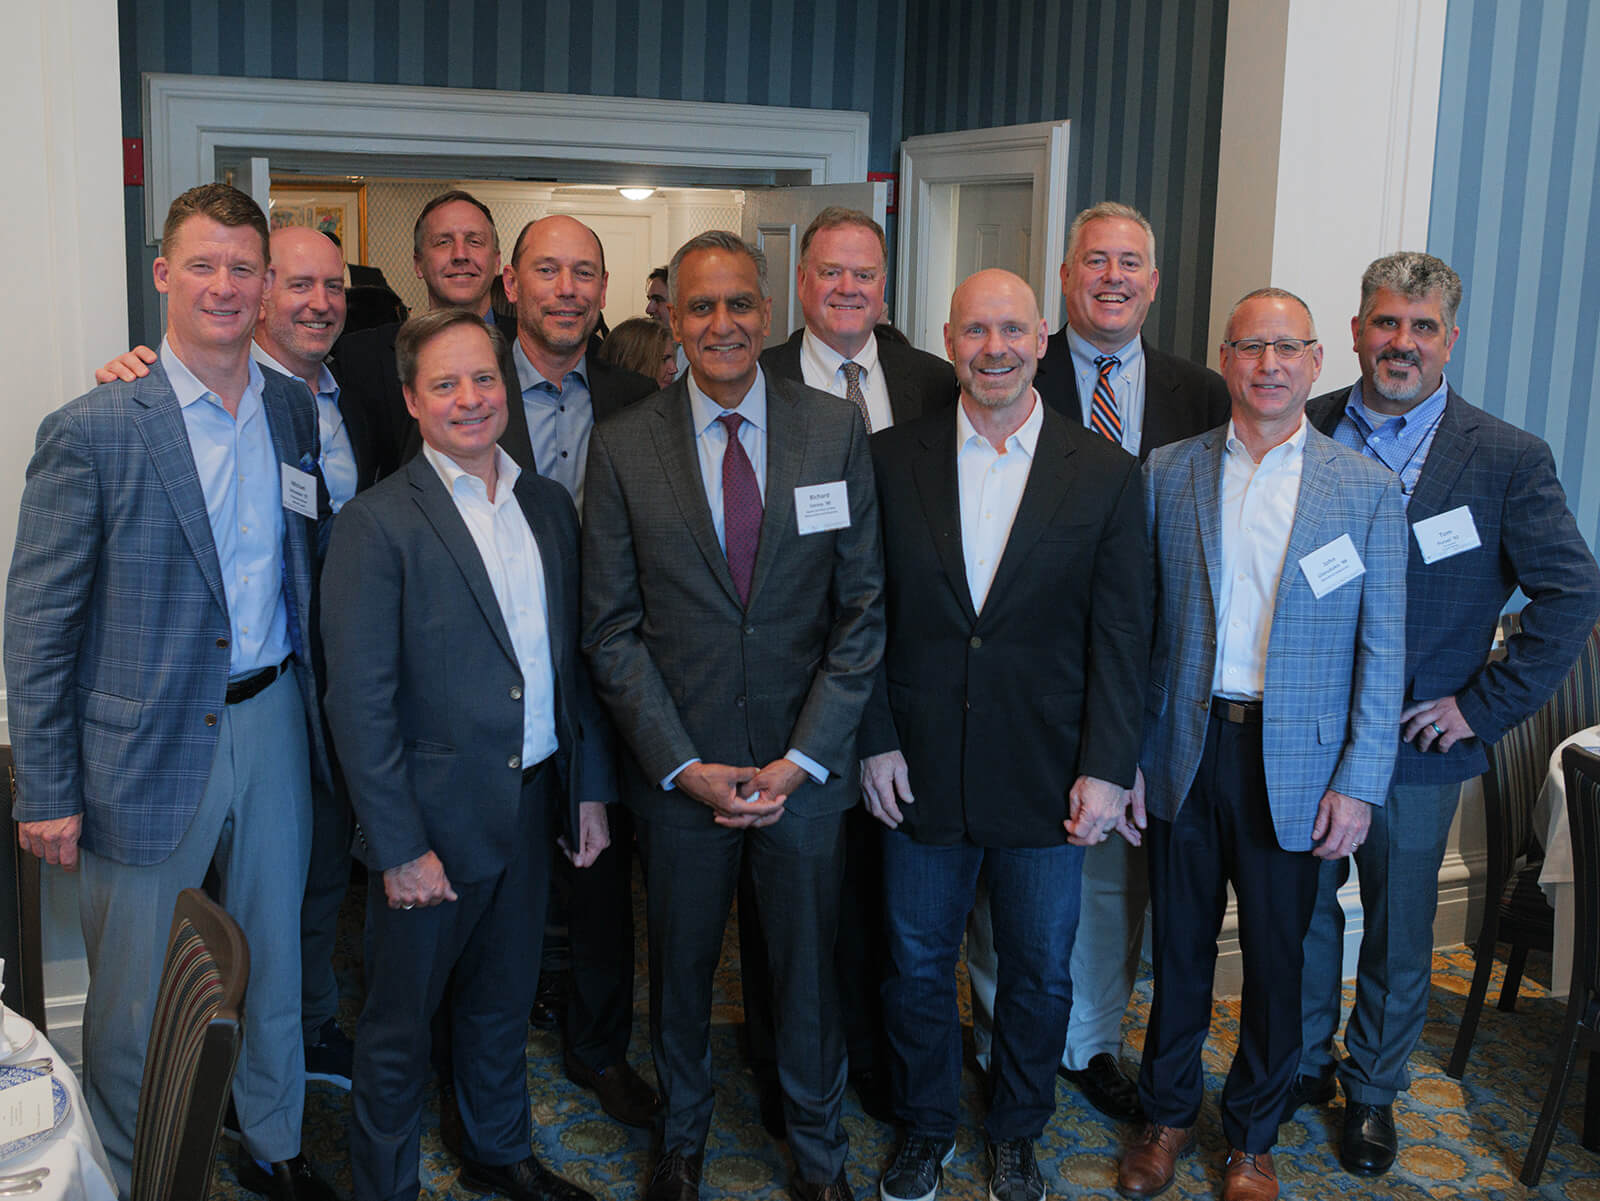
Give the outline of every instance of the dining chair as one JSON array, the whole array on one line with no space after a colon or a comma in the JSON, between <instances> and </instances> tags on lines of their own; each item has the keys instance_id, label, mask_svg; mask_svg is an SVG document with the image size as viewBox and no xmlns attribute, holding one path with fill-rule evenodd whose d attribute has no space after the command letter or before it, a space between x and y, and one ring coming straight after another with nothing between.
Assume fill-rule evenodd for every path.
<instances>
[{"instance_id":1,"label":"dining chair","mask_svg":"<svg viewBox=\"0 0 1600 1201\"><path fill-rule=\"evenodd\" d=\"M208 1195L224 1113L242 1040L242 1016L249 971L249 950L239 924L199 890L190 888L178 895L156 1002L138 1107L131 1179L131 1201L190 1201Z\"/></svg>"},{"instance_id":2,"label":"dining chair","mask_svg":"<svg viewBox=\"0 0 1600 1201\"><path fill-rule=\"evenodd\" d=\"M1572 980L1562 1034L1556 1048L1549 1089L1520 1174L1520 1181L1531 1188L1538 1184L1554 1135L1579 1049L1590 1052L1581 1142L1586 1149L1600 1150L1600 755L1573 745L1562 756L1574 860L1575 910Z\"/></svg>"},{"instance_id":3,"label":"dining chair","mask_svg":"<svg viewBox=\"0 0 1600 1201\"><path fill-rule=\"evenodd\" d=\"M1487 879L1482 922L1475 945L1474 973L1457 1038L1445 1073L1462 1079L1486 997L1498 942L1511 944L1497 1008L1513 1013L1527 955L1532 949L1549 950L1553 947L1554 915L1537 882L1544 859L1532 815L1555 748L1573 733L1600 722L1600 626L1592 629L1569 673L1544 705L1510 730L1490 750L1490 769L1483 777L1487 855ZM1520 627L1517 614L1502 618L1502 634L1513 634Z\"/></svg>"}]
</instances>

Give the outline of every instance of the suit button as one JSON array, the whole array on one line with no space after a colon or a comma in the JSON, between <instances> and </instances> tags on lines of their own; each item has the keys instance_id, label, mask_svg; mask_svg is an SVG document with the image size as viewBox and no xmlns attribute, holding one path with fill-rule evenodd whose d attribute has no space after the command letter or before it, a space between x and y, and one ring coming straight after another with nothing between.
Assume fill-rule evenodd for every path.
<instances>
[{"instance_id":1,"label":"suit button","mask_svg":"<svg viewBox=\"0 0 1600 1201\"><path fill-rule=\"evenodd\" d=\"M745 707L746 698L741 695L736 698L736 706L741 709Z\"/></svg>"},{"instance_id":2,"label":"suit button","mask_svg":"<svg viewBox=\"0 0 1600 1201\"><path fill-rule=\"evenodd\" d=\"M754 625L747 625L744 629L744 634L748 636L753 636L756 631Z\"/></svg>"},{"instance_id":3,"label":"suit button","mask_svg":"<svg viewBox=\"0 0 1600 1201\"><path fill-rule=\"evenodd\" d=\"M509 691L510 698L515 701L520 701L523 697L523 689L519 686L512 686Z\"/></svg>"},{"instance_id":4,"label":"suit button","mask_svg":"<svg viewBox=\"0 0 1600 1201\"><path fill-rule=\"evenodd\" d=\"M514 755L508 759L508 767L514 770L520 769L521 765L521 761L520 756Z\"/></svg>"},{"instance_id":5,"label":"suit button","mask_svg":"<svg viewBox=\"0 0 1600 1201\"><path fill-rule=\"evenodd\" d=\"M218 719L216 714L205 714L204 721L205 725L209 727L213 727L217 725Z\"/></svg>"},{"instance_id":6,"label":"suit button","mask_svg":"<svg viewBox=\"0 0 1600 1201\"><path fill-rule=\"evenodd\" d=\"M969 643L970 649L979 649L982 645L982 641L981 637L975 636L970 639Z\"/></svg>"},{"instance_id":7,"label":"suit button","mask_svg":"<svg viewBox=\"0 0 1600 1201\"><path fill-rule=\"evenodd\" d=\"M216 645L218 648L225 649L229 648L230 642L227 637L221 637L216 640Z\"/></svg>"}]
</instances>

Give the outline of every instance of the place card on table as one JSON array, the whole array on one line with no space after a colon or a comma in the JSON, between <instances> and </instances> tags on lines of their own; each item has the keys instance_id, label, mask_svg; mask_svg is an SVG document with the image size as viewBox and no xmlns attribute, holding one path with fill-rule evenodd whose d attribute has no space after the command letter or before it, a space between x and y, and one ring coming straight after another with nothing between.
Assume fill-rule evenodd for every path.
<instances>
[{"instance_id":1,"label":"place card on table","mask_svg":"<svg viewBox=\"0 0 1600 1201\"><path fill-rule=\"evenodd\" d=\"M53 1128L54 1123L54 1107L51 1072L43 1072L38 1075L4 1088L0 1088L0 1144Z\"/></svg>"}]
</instances>

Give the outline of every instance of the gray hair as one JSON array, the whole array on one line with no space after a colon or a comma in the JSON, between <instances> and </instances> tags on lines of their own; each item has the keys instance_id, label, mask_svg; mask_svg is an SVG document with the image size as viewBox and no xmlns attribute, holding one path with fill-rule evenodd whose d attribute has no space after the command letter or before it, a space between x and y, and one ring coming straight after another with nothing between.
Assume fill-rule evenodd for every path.
<instances>
[{"instance_id":1,"label":"gray hair","mask_svg":"<svg viewBox=\"0 0 1600 1201\"><path fill-rule=\"evenodd\" d=\"M1103 219L1121 219L1134 222L1144 231L1149 242L1149 252L1152 265L1155 259L1155 235L1151 223L1141 212L1129 205L1120 202L1106 200L1091 206L1078 213L1069 227L1065 256L1067 262L1072 262L1081 230L1090 222Z\"/></svg>"},{"instance_id":2,"label":"gray hair","mask_svg":"<svg viewBox=\"0 0 1600 1201\"><path fill-rule=\"evenodd\" d=\"M1309 307L1303 299L1288 290L1270 286L1254 290L1241 297L1230 310L1225 329L1225 336L1232 332L1235 317L1239 309L1248 302L1255 299L1266 298L1288 300L1302 308L1306 314L1310 328L1310 335L1312 339L1316 338L1315 322Z\"/></svg>"},{"instance_id":3,"label":"gray hair","mask_svg":"<svg viewBox=\"0 0 1600 1201\"><path fill-rule=\"evenodd\" d=\"M711 230L698 235L683 244L672 257L668 270L669 300L675 308L678 303L678 287L681 264L689 254L701 251L717 250L747 256L754 263L758 278L760 296L764 300L769 297L767 262L764 253L757 247L743 240L738 234L723 230Z\"/></svg>"},{"instance_id":4,"label":"gray hair","mask_svg":"<svg viewBox=\"0 0 1600 1201\"><path fill-rule=\"evenodd\" d=\"M1377 259L1369 265L1362 277L1359 324L1366 325L1378 290L1390 290L1412 300L1420 300L1438 294L1441 304L1441 314L1446 334L1453 327L1462 296L1462 285L1458 274L1442 260L1423 252L1403 251Z\"/></svg>"}]
</instances>

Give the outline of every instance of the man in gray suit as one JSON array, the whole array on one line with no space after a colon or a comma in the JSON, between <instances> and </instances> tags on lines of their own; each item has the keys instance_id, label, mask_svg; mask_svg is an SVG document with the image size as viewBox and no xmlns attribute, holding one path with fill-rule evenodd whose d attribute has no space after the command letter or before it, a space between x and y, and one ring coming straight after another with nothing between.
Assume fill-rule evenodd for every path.
<instances>
[{"instance_id":1,"label":"man in gray suit","mask_svg":"<svg viewBox=\"0 0 1600 1201\"><path fill-rule=\"evenodd\" d=\"M776 996L777 1061L800 1198L849 1201L840 1113L846 1063L831 958L839 912L843 812L857 802L855 733L883 647L881 560L876 500L864 422L849 403L763 374L758 361L771 312L763 256L732 233L714 231L689 240L672 259L670 286L674 333L689 353L690 375L596 428L591 438L584 523L584 642L598 691L625 742L622 796L637 818L648 886L652 1045L666 1113L662 1150L645 1195L652 1201L685 1201L696 1196L713 1103L709 1043L712 980L742 859L748 856L762 912L782 916L766 929Z\"/></svg>"},{"instance_id":2,"label":"man in gray suit","mask_svg":"<svg viewBox=\"0 0 1600 1201\"><path fill-rule=\"evenodd\" d=\"M1156 985L1138 1087L1150 1122L1119 1164L1118 1190L1126 1197L1150 1197L1171 1185L1177 1156L1189 1148L1204 1092L1200 1057L1210 1020L1216 944L1230 884L1236 895L1244 978L1239 1047L1220 1099L1228 1150L1223 1201L1269 1201L1279 1193L1270 1150L1300 1053L1300 972L1303 941L1315 901L1320 860L1344 857L1363 841L1372 806L1383 804L1395 754L1404 658L1405 529L1395 476L1309 427L1303 409L1322 362L1309 310L1296 296L1270 287L1245 296L1231 314L1220 356L1233 407L1228 425L1153 452L1146 466L1146 518L1157 560L1157 616L1136 807L1147 806Z\"/></svg>"},{"instance_id":3,"label":"man in gray suit","mask_svg":"<svg viewBox=\"0 0 1600 1201\"><path fill-rule=\"evenodd\" d=\"M241 1184L276 1198L332 1198L299 1151L304 1085L300 1016L299 914L311 837L311 772L327 770L306 636L316 515L316 418L307 389L251 361L251 331L271 277L267 221L249 196L213 183L184 192L169 209L153 279L169 303L166 336L146 379L99 386L43 420L24 490L7 596L5 663L19 793L16 813L22 845L49 862L82 869L80 909L90 972L85 1025L85 1094L121 1191L127 1192L146 1044L176 894L217 870L223 904L245 930L253 962L245 1008L245 1046L232 1090L242 1130Z\"/></svg>"},{"instance_id":4,"label":"man in gray suit","mask_svg":"<svg viewBox=\"0 0 1600 1201\"><path fill-rule=\"evenodd\" d=\"M586 868L607 844L604 800L610 793L609 750L577 648L577 517L562 486L519 468L497 443L506 423L506 390L498 369L498 335L470 310L444 309L413 318L396 335L397 366L408 408L419 424L425 449L400 471L350 502L336 525L324 573L328 712L360 828L360 850L368 865L367 999L358 1024L352 1094L351 1160L358 1201L416 1198L421 1096L427 1078L429 1021L448 989L453 1068L463 1127L463 1186L524 1201L574 1201L588 1195L547 1171L530 1152L525 1057L526 1015L533 1000L554 826L575 865Z\"/></svg>"}]
</instances>

